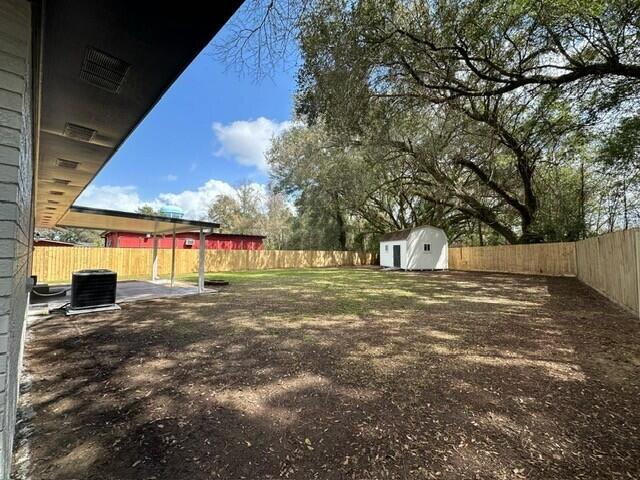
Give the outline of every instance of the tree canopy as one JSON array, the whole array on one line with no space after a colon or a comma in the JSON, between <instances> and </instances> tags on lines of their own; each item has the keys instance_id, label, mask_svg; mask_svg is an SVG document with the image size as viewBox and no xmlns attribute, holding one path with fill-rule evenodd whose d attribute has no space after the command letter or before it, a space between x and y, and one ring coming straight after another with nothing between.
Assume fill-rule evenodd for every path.
<instances>
[{"instance_id":1,"label":"tree canopy","mask_svg":"<svg viewBox=\"0 0 640 480\"><path fill-rule=\"evenodd\" d=\"M339 248L374 245L376 234L428 222L445 228L451 238L468 243L521 243L571 240L640 223L638 100L640 81L640 3L622 0L535 1L481 0L407 1L393 0L306 0L289 10L287 0L254 1L272 32L261 36L259 23L236 46L241 50L255 34L274 62L279 42L296 38L301 52L295 115L302 125L282 134L269 153L275 190L292 196L297 207L299 230L326 232Z\"/></svg>"},{"instance_id":2,"label":"tree canopy","mask_svg":"<svg viewBox=\"0 0 640 480\"><path fill-rule=\"evenodd\" d=\"M246 183L239 186L236 190L236 195L223 194L218 196L210 206L208 214L209 219L220 224L221 231L228 233L262 235L266 236L265 244L266 248L282 249L288 247L292 217L292 213L283 196L271 191L264 191L255 184Z\"/></svg>"}]
</instances>

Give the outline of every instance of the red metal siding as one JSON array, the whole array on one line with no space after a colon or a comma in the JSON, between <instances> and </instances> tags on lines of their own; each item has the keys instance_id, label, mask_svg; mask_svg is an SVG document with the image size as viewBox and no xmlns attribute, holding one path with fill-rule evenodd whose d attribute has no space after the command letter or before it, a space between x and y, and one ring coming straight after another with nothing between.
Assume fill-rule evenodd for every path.
<instances>
[{"instance_id":1,"label":"red metal siding","mask_svg":"<svg viewBox=\"0 0 640 480\"><path fill-rule=\"evenodd\" d=\"M206 234L205 248L210 249L237 250L263 250L263 238L258 236L221 234ZM153 237L142 234L123 232L108 232L105 236L105 246L109 247L134 248L153 248ZM176 249L199 249L199 233L194 233L189 232L176 234ZM172 248L172 235L167 235L163 237L158 237L158 248L168 249ZM187 239L193 239L193 245L185 245Z\"/></svg>"}]
</instances>

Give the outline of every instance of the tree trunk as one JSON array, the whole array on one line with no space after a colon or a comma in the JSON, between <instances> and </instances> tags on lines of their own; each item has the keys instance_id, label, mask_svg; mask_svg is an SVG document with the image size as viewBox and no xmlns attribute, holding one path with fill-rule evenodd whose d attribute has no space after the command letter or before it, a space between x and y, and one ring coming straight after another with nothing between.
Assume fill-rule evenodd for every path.
<instances>
[{"instance_id":1,"label":"tree trunk","mask_svg":"<svg viewBox=\"0 0 640 480\"><path fill-rule=\"evenodd\" d=\"M581 223L580 228L580 238L586 238L586 227L585 204L585 193L584 160L581 160L580 172L581 174L581 181L580 204L580 219Z\"/></svg>"},{"instance_id":2,"label":"tree trunk","mask_svg":"<svg viewBox=\"0 0 640 480\"><path fill-rule=\"evenodd\" d=\"M346 250L347 244L347 238L345 224L341 211L338 200L337 195L334 196L335 212L335 217L336 223L338 227L338 234L339 250Z\"/></svg>"},{"instance_id":3,"label":"tree trunk","mask_svg":"<svg viewBox=\"0 0 640 480\"><path fill-rule=\"evenodd\" d=\"M622 182L623 186L623 201L624 223L624 230L627 230L629 226L628 215L627 193L627 187L626 180L623 178Z\"/></svg>"}]
</instances>

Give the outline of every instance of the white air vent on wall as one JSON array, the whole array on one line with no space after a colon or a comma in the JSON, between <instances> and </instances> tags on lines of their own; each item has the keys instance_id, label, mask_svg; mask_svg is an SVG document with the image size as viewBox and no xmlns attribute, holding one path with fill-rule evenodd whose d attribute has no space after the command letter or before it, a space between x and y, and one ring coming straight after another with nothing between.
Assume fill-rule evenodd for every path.
<instances>
[{"instance_id":1,"label":"white air vent on wall","mask_svg":"<svg viewBox=\"0 0 640 480\"><path fill-rule=\"evenodd\" d=\"M80 74L80 78L96 86L115 93L119 91L130 65L125 61L93 48L88 48L85 54Z\"/></svg>"},{"instance_id":2,"label":"white air vent on wall","mask_svg":"<svg viewBox=\"0 0 640 480\"><path fill-rule=\"evenodd\" d=\"M96 130L86 127L75 124L70 123L66 123L63 135L74 139L89 142L93 140Z\"/></svg>"}]
</instances>

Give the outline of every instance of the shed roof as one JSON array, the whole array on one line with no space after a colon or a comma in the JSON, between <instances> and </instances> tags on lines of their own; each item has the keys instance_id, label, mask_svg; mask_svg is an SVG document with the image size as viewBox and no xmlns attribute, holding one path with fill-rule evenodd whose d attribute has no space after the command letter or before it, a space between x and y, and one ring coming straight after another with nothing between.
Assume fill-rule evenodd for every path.
<instances>
[{"instance_id":1,"label":"shed roof","mask_svg":"<svg viewBox=\"0 0 640 480\"><path fill-rule=\"evenodd\" d=\"M431 228L439 230L442 230L438 228L428 225L423 225L414 227L387 233L382 235L380 238L380 242L406 240L412 232L418 230L426 228Z\"/></svg>"},{"instance_id":2,"label":"shed roof","mask_svg":"<svg viewBox=\"0 0 640 480\"><path fill-rule=\"evenodd\" d=\"M384 234L380 237L380 241L391 241L406 240L413 229L409 228Z\"/></svg>"},{"instance_id":3,"label":"shed roof","mask_svg":"<svg viewBox=\"0 0 640 480\"><path fill-rule=\"evenodd\" d=\"M39 243L45 243L53 245L64 246L82 246L82 245L70 242L55 240L47 238L41 238L37 237L33 239L36 246Z\"/></svg>"}]
</instances>

